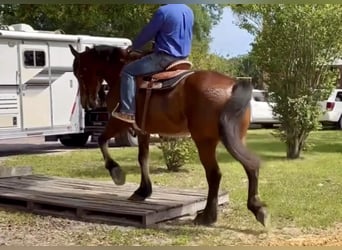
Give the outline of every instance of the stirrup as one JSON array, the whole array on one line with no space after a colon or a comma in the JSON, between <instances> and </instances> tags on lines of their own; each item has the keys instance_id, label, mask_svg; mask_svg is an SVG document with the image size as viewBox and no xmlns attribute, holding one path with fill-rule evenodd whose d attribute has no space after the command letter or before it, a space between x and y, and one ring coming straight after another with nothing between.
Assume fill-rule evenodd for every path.
<instances>
[{"instance_id":1,"label":"stirrup","mask_svg":"<svg viewBox=\"0 0 342 250\"><path fill-rule=\"evenodd\" d=\"M135 119L134 115L126 114L114 111L112 112L112 116L118 119L128 123L133 123L131 124L135 123Z\"/></svg>"}]
</instances>

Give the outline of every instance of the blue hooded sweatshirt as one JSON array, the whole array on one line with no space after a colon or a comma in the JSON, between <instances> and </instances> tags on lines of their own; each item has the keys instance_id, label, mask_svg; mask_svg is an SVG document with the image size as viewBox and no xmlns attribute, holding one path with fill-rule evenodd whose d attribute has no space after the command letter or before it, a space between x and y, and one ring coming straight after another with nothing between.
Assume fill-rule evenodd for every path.
<instances>
[{"instance_id":1,"label":"blue hooded sweatshirt","mask_svg":"<svg viewBox=\"0 0 342 250\"><path fill-rule=\"evenodd\" d=\"M142 30L135 40L134 40L132 45L133 49L139 49L148 42L154 39L155 43L154 52L163 52L169 55L180 58L188 57L191 51L192 39L193 34L194 14L190 7L184 4L168 4L160 7L158 9L153 16L151 20Z\"/></svg>"}]
</instances>

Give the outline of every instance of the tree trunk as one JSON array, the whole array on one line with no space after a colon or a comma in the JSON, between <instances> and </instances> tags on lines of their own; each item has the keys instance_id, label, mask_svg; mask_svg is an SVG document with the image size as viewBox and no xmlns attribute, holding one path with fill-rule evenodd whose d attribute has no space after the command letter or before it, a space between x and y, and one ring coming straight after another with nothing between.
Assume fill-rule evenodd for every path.
<instances>
[{"instance_id":1,"label":"tree trunk","mask_svg":"<svg viewBox=\"0 0 342 250\"><path fill-rule=\"evenodd\" d=\"M298 138L291 138L287 143L287 158L290 159L298 159L300 156L301 150L301 146L302 144Z\"/></svg>"}]
</instances>

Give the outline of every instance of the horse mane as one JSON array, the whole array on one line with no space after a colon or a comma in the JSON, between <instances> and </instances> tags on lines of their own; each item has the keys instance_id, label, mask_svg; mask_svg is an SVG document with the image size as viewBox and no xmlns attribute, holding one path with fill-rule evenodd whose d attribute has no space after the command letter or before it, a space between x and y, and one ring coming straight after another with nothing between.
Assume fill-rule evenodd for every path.
<instances>
[{"instance_id":1,"label":"horse mane","mask_svg":"<svg viewBox=\"0 0 342 250\"><path fill-rule=\"evenodd\" d=\"M145 51L135 50L134 52L127 54L126 53L122 47L113 46L107 45L97 45L90 49L90 50L98 59L106 61L110 63L122 63L123 61L127 62L135 60L147 55L153 52L154 51Z\"/></svg>"},{"instance_id":2,"label":"horse mane","mask_svg":"<svg viewBox=\"0 0 342 250\"><path fill-rule=\"evenodd\" d=\"M96 45L91 49L97 58L108 61L110 63L114 63L120 61L120 60L123 56L123 50L121 47L106 45Z\"/></svg>"}]
</instances>

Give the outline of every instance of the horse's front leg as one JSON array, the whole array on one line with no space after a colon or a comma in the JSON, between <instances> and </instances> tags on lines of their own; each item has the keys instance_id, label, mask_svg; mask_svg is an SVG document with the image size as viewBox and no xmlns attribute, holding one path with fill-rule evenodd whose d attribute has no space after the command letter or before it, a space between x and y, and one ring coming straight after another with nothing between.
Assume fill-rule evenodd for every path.
<instances>
[{"instance_id":1,"label":"horse's front leg","mask_svg":"<svg viewBox=\"0 0 342 250\"><path fill-rule=\"evenodd\" d=\"M140 185L139 187L129 199L130 200L138 201L142 201L151 196L152 192L152 186L151 181L149 175L149 148L150 136L148 133L147 135L143 134L139 134L138 136L139 148L138 159L141 171L141 180Z\"/></svg>"},{"instance_id":2,"label":"horse's front leg","mask_svg":"<svg viewBox=\"0 0 342 250\"><path fill-rule=\"evenodd\" d=\"M100 135L98 140L98 144L102 153L104 161L105 161L105 167L109 172L111 177L116 185L121 185L125 184L125 174L118 163L112 159L108 151L108 140L116 136L120 133L123 132L128 129L128 124L120 121L111 117L108 122L103 133Z\"/></svg>"}]
</instances>

